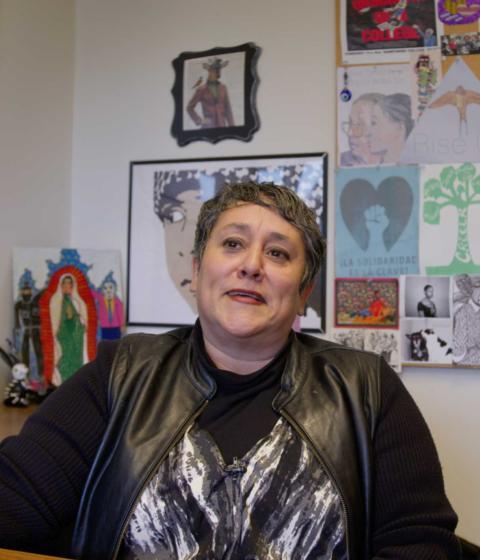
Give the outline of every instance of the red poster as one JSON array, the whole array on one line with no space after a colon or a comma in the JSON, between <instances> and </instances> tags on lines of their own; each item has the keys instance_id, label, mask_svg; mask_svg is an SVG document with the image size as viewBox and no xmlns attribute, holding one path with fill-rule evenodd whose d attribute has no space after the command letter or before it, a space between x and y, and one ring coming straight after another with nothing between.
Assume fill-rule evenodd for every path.
<instances>
[{"instance_id":1,"label":"red poster","mask_svg":"<svg viewBox=\"0 0 480 560\"><path fill-rule=\"evenodd\" d=\"M347 4L346 20L347 48L348 52L356 52L368 50L402 49L424 47L436 47L438 43L436 26L435 5L435 0L346 0Z\"/></svg>"}]
</instances>

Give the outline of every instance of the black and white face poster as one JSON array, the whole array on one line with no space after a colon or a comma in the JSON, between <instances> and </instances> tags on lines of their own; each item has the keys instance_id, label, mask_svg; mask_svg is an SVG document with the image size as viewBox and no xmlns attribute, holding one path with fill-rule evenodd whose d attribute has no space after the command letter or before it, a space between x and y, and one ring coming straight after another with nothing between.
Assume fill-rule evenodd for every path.
<instances>
[{"instance_id":1,"label":"black and white face poster","mask_svg":"<svg viewBox=\"0 0 480 560\"><path fill-rule=\"evenodd\" d=\"M438 47L438 36L435 4L435 0L342 0L341 21L342 53L344 64L386 62L388 57L388 62L404 62L408 60L408 51L412 49L434 47Z\"/></svg>"}]
</instances>

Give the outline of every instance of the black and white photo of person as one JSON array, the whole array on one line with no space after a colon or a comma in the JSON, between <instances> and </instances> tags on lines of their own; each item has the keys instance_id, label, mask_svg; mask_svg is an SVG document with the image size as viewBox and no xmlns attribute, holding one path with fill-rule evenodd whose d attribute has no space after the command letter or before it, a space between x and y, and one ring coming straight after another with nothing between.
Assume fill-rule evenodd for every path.
<instances>
[{"instance_id":1,"label":"black and white photo of person","mask_svg":"<svg viewBox=\"0 0 480 560\"><path fill-rule=\"evenodd\" d=\"M467 274L462 274L455 277L455 284L453 296L454 313L453 334L453 360L455 364L473 366L480 365L480 276L471 276Z\"/></svg>"},{"instance_id":2,"label":"black and white photo of person","mask_svg":"<svg viewBox=\"0 0 480 560\"><path fill-rule=\"evenodd\" d=\"M450 277L446 276L405 276L401 286L403 285L403 294L405 313L405 317L436 318L447 318L451 316L450 309Z\"/></svg>"},{"instance_id":3,"label":"black and white photo of person","mask_svg":"<svg viewBox=\"0 0 480 560\"><path fill-rule=\"evenodd\" d=\"M436 317L437 313L436 307L435 303L433 299L434 293L434 287L430 284L426 284L424 288L424 297L418 302L417 307L418 317Z\"/></svg>"}]
</instances>

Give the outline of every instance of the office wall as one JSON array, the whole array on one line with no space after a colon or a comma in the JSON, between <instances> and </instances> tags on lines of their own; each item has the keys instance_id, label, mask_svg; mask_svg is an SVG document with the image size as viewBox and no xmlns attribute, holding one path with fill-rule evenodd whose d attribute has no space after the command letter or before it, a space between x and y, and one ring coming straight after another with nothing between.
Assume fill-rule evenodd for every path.
<instances>
[{"instance_id":1,"label":"office wall","mask_svg":"<svg viewBox=\"0 0 480 560\"><path fill-rule=\"evenodd\" d=\"M126 263L128 191L128 165L130 160L137 160L324 151L333 155L335 143L335 43L334 0L300 0L294 3L272 0L233 2L206 0L202 2L142 0L134 3L127 0L83 0L76 5L75 105L74 130L72 210L72 243L78 246L121 249ZM173 99L170 92L174 77L171 61L182 51L198 51L218 46L235 45L251 40L263 49L258 64L260 83L256 99L262 126L249 144L229 139L216 145L198 141L180 149L169 133L173 114ZM418 369L409 369L402 377L427 418L442 460L448 493L460 516L459 533L478 542L480 531L480 483L476 475L480 468L480 449L478 445L480 372L460 370ZM330 188L329 225L333 232L333 161L331 156L329 175ZM333 252L333 233L329 240L329 252ZM334 278L331 266L327 276Z\"/></svg>"},{"instance_id":2,"label":"office wall","mask_svg":"<svg viewBox=\"0 0 480 560\"><path fill-rule=\"evenodd\" d=\"M71 217L70 206L72 121L73 113L73 46L74 0L0 0L0 314L0 345L4 346L6 337L11 338L13 323L13 300L11 266L11 247L16 246L61 245L69 242ZM1 362L0 367L0 395L9 376L8 368Z\"/></svg>"},{"instance_id":3,"label":"office wall","mask_svg":"<svg viewBox=\"0 0 480 560\"><path fill-rule=\"evenodd\" d=\"M299 0L295 3L273 0L235 2L178 0L80 0L75 3L75 30L73 34L73 0L0 0L0 38L1 184L3 203L0 207L0 307L3 319L0 329L2 340L10 331L13 322L10 279L10 247L17 244L71 244L76 246L120 249L126 258L128 191L128 162L134 160L324 151L333 155L335 139L334 47L335 43L334 0ZM174 76L171 62L180 52L239 44L252 40L264 49L257 64L260 80L257 101L262 126L250 143L228 140L215 145L198 142L179 149L169 132L174 106L170 92ZM448 493L460 516L459 533L478 542L480 531L480 451L478 445L480 373L466 370L410 369L402 376L429 422L443 463ZM333 193L331 189L329 205L330 227L329 252L333 251ZM330 163L330 188L333 189L332 157ZM71 152L72 112L73 101L73 148ZM72 191L68 180L72 163ZM330 287L334 270L329 269Z\"/></svg>"}]
</instances>

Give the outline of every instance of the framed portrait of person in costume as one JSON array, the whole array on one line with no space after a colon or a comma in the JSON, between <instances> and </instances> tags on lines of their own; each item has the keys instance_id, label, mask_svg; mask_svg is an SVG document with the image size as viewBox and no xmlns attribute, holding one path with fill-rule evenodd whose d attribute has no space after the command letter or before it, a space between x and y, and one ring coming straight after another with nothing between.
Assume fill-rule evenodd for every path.
<instances>
[{"instance_id":1,"label":"framed portrait of person in costume","mask_svg":"<svg viewBox=\"0 0 480 560\"><path fill-rule=\"evenodd\" d=\"M229 138L246 141L250 140L259 127L259 121L256 108L256 91L258 82L256 70L256 63L261 50L251 42L227 48L214 48L206 51L181 53L172 63L175 70L175 81L172 89L175 105L175 111L171 131L179 146L184 146L193 141L204 140L213 143Z\"/></svg>"}]
</instances>

